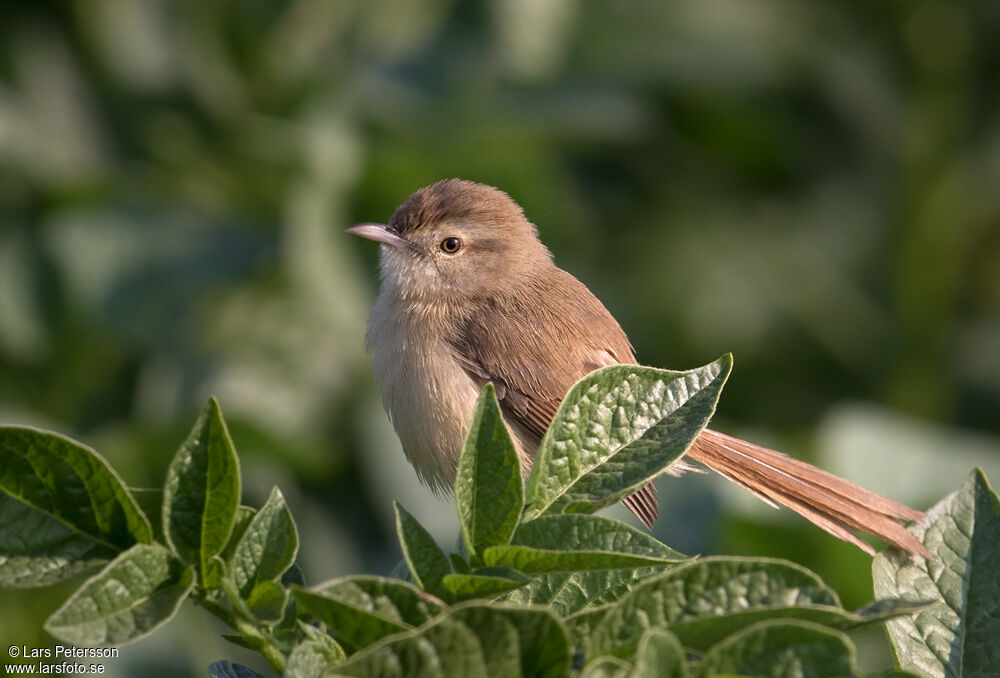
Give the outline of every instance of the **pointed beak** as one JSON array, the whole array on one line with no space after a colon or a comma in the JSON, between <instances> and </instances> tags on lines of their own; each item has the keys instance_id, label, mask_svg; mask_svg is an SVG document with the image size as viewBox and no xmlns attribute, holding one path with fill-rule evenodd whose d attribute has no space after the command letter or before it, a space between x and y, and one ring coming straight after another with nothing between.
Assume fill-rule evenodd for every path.
<instances>
[{"instance_id":1,"label":"pointed beak","mask_svg":"<svg viewBox=\"0 0 1000 678\"><path fill-rule=\"evenodd\" d=\"M398 234L395 230L386 225L374 223L360 223L347 228L345 232L350 233L371 240L402 249L411 249L412 243Z\"/></svg>"}]
</instances>

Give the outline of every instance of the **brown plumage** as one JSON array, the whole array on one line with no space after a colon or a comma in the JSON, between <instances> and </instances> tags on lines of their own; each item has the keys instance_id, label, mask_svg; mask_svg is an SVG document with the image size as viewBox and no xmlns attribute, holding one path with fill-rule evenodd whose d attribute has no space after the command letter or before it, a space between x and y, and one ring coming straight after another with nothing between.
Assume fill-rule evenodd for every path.
<instances>
[{"instance_id":1,"label":"brown plumage","mask_svg":"<svg viewBox=\"0 0 1000 678\"><path fill-rule=\"evenodd\" d=\"M382 233L370 225L356 226L354 232L383 242L383 289L373 314L368 341L374 350L385 403L410 460L431 486L448 487L454 475L461 432L467 424L477 391L485 382L493 383L506 420L528 465L564 396L575 382L597 368L618 363L635 364L632 347L616 320L579 280L554 265L536 230L511 198L495 188L453 179L419 190L400 206ZM748 442L706 429L689 448L686 458L721 474L770 504L787 506L831 534L874 554L874 550L856 534L864 531L900 548L926 556L926 550L898 521L919 519L923 514L805 463ZM657 517L656 493L651 483L623 501L648 527ZM460 239L460 252L448 254L439 251L449 236ZM678 473L691 467L682 459L669 470ZM426 410L416 414L410 402L419 399Z\"/></svg>"}]
</instances>

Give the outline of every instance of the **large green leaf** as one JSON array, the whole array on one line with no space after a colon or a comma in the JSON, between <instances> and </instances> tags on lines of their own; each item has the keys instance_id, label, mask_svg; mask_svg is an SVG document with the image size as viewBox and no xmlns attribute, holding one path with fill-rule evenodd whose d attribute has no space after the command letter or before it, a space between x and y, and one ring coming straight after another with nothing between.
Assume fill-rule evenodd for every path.
<instances>
[{"instance_id":1,"label":"large green leaf","mask_svg":"<svg viewBox=\"0 0 1000 678\"><path fill-rule=\"evenodd\" d=\"M358 575L332 580L316 586L312 590L328 597L335 598L359 608L415 627L423 624L442 611L444 606L441 601L421 591L413 585L394 579L371 575Z\"/></svg>"},{"instance_id":2,"label":"large green leaf","mask_svg":"<svg viewBox=\"0 0 1000 678\"><path fill-rule=\"evenodd\" d=\"M85 582L45 623L45 629L59 640L79 645L119 645L134 641L150 633L170 619L193 586L193 572L166 549L158 545L137 544L118 556L99 572Z\"/></svg>"},{"instance_id":3,"label":"large green leaf","mask_svg":"<svg viewBox=\"0 0 1000 678\"><path fill-rule=\"evenodd\" d=\"M731 356L727 355L710 364L684 373L639 366L614 366L603 368L583 378L570 389L540 445L526 491L526 519L548 513L589 513L614 503L641 487L682 456L710 419L732 364Z\"/></svg>"},{"instance_id":4,"label":"large green leaf","mask_svg":"<svg viewBox=\"0 0 1000 678\"><path fill-rule=\"evenodd\" d=\"M212 397L202 410L190 434L178 450L168 468L163 497L163 530L168 543L184 562L195 566L203 585L209 588L220 585L222 570L214 559L226 545L234 525L240 498L240 473L237 455L217 401Z\"/></svg>"},{"instance_id":5,"label":"large green leaf","mask_svg":"<svg viewBox=\"0 0 1000 678\"><path fill-rule=\"evenodd\" d=\"M566 514L541 517L520 525L514 534L511 545L490 547L483 555L487 565L508 567L531 573L636 567L686 560L685 556L674 551L646 533L618 521L597 516L581 514Z\"/></svg>"},{"instance_id":6,"label":"large green leaf","mask_svg":"<svg viewBox=\"0 0 1000 678\"><path fill-rule=\"evenodd\" d=\"M592 655L611 654L627 657L633 650L644 629L653 626L669 628L676 634L678 625L752 609L772 607L785 608L801 605L839 606L836 594L813 573L799 566L783 561L759 558L707 558L677 567L660 576L642 583L620 599L594 628L590 644Z\"/></svg>"},{"instance_id":7,"label":"large green leaf","mask_svg":"<svg viewBox=\"0 0 1000 678\"><path fill-rule=\"evenodd\" d=\"M347 662L333 669L328 675L377 676L421 676L425 678L477 678L489 676L538 676L542 678L557 678L567 674L569 666L569 650L564 632L556 619L544 610L518 609L478 604L468 604L456 607L417 630L387 638L354 656Z\"/></svg>"},{"instance_id":8,"label":"large green leaf","mask_svg":"<svg viewBox=\"0 0 1000 678\"><path fill-rule=\"evenodd\" d=\"M328 632L352 652L368 646L386 636L411 629L411 625L396 617L387 616L383 611L366 607L349 600L327 595L321 592L297 587L292 587L292 593L301 610L326 624Z\"/></svg>"},{"instance_id":9,"label":"large green leaf","mask_svg":"<svg viewBox=\"0 0 1000 678\"><path fill-rule=\"evenodd\" d=\"M513 442L502 417L492 384L488 383L482 390L475 408L472 421L459 462L455 484L455 501L465 545L470 556L480 556L487 547L508 543L520 518L523 507L523 481L520 462Z\"/></svg>"},{"instance_id":10,"label":"large green leaf","mask_svg":"<svg viewBox=\"0 0 1000 678\"><path fill-rule=\"evenodd\" d=\"M791 622L773 621L755 625L730 637L711 648L702 659L694 673L697 678L705 678L719 674L731 674L755 678L849 678L856 675L854 648L844 634L821 626L804 622Z\"/></svg>"},{"instance_id":11,"label":"large green leaf","mask_svg":"<svg viewBox=\"0 0 1000 678\"><path fill-rule=\"evenodd\" d=\"M388 638L351 657L348 661L332 669L326 676L355 676L359 678L419 676L423 678L490 678L482 648L475 632L460 622L445 616L417 631ZM497 638L496 646L506 645L514 635L503 625L498 625L505 631L504 635Z\"/></svg>"},{"instance_id":12,"label":"large green leaf","mask_svg":"<svg viewBox=\"0 0 1000 678\"><path fill-rule=\"evenodd\" d=\"M617 600L640 582L668 571L674 565L659 565L646 567L545 574L535 577L526 585L504 596L505 600L512 603L546 605L563 617Z\"/></svg>"},{"instance_id":13,"label":"large green leaf","mask_svg":"<svg viewBox=\"0 0 1000 678\"><path fill-rule=\"evenodd\" d=\"M633 667L628 678L685 678L687 674L685 650L678 639L668 631L654 627L646 630L639 641L636 653L633 659Z\"/></svg>"},{"instance_id":14,"label":"large green leaf","mask_svg":"<svg viewBox=\"0 0 1000 678\"><path fill-rule=\"evenodd\" d=\"M300 628L305 637L303 641L296 645L289 655L287 660L284 678L321 678L327 671L340 662L346 657L344 651L333 638L315 627L308 624L300 624Z\"/></svg>"},{"instance_id":15,"label":"large green leaf","mask_svg":"<svg viewBox=\"0 0 1000 678\"><path fill-rule=\"evenodd\" d=\"M50 515L36 510L5 494L0 493L0 586L25 588L50 585L75 575L101 566L117 554L116 549L86 534L74 530Z\"/></svg>"},{"instance_id":16,"label":"large green leaf","mask_svg":"<svg viewBox=\"0 0 1000 678\"><path fill-rule=\"evenodd\" d=\"M515 675L560 678L566 674L570 666L570 648L566 631L554 614L544 609L515 607L510 605L474 603L455 607L450 614L450 618L460 621L475 631L480 640L488 659L490 648L501 645L495 642L495 629L507 623L515 632L514 657L520 670L516 673L494 673L490 675Z\"/></svg>"},{"instance_id":17,"label":"large green leaf","mask_svg":"<svg viewBox=\"0 0 1000 678\"><path fill-rule=\"evenodd\" d=\"M14 502L4 501L0 506L0 521L4 533L0 538L0 559L17 558L12 571L15 575L4 582L10 586L18 578L30 585L49 583L80 570L72 564L77 556L90 563L96 555L103 559L135 543L151 543L153 528L120 478L103 457L90 448L63 436L27 427L0 427L0 491L45 517L32 517ZM29 524L40 531L36 536L26 531ZM29 540L21 544L16 540L20 533Z\"/></svg>"},{"instance_id":18,"label":"large green leaf","mask_svg":"<svg viewBox=\"0 0 1000 678\"><path fill-rule=\"evenodd\" d=\"M443 577L451 572L451 566L448 558L423 526L399 504L394 502L396 516L397 532L405 560L415 583L421 588L441 598L445 593L442 583Z\"/></svg>"},{"instance_id":19,"label":"large green leaf","mask_svg":"<svg viewBox=\"0 0 1000 678\"><path fill-rule=\"evenodd\" d=\"M958 677L994 675L1000 664L1000 532L1000 500L978 468L960 489L934 506L925 519L910 528L934 556L928 560L891 550L879 554L872 565L876 595L937 600L943 603L909 618L899 618L887 624L901 667L929 676Z\"/></svg>"},{"instance_id":20,"label":"large green leaf","mask_svg":"<svg viewBox=\"0 0 1000 678\"><path fill-rule=\"evenodd\" d=\"M265 505L254 515L245 528L227 564L227 575L234 588L246 599L259 583L277 581L294 561L299 546L297 530L290 511L279 489L274 487Z\"/></svg>"}]
</instances>

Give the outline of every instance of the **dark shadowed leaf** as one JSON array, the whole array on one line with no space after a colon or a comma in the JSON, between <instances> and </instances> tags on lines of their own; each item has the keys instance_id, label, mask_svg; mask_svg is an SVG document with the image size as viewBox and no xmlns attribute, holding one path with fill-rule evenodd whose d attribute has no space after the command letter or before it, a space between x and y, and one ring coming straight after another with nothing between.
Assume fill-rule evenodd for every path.
<instances>
[{"instance_id":1,"label":"dark shadowed leaf","mask_svg":"<svg viewBox=\"0 0 1000 678\"><path fill-rule=\"evenodd\" d=\"M325 624L329 633L335 637L349 652L354 652L369 645L386 636L411 629L412 625L406 623L397 616L387 614L384 607L377 609L355 601L327 595L321 592L293 586L292 593L301 611L317 619Z\"/></svg>"},{"instance_id":2,"label":"dark shadowed leaf","mask_svg":"<svg viewBox=\"0 0 1000 678\"><path fill-rule=\"evenodd\" d=\"M101 564L132 544L152 542L151 524L118 475L101 456L91 449L63 436L26 427L0 427L0 585L25 587L51 584Z\"/></svg>"},{"instance_id":3,"label":"dark shadowed leaf","mask_svg":"<svg viewBox=\"0 0 1000 678\"><path fill-rule=\"evenodd\" d=\"M731 356L726 355L713 363L687 372L677 372L638 366L615 366L603 368L583 378L569 391L540 445L527 486L525 518L533 518L546 513L590 513L616 502L639 488L660 473L683 454L710 419L732 364Z\"/></svg>"},{"instance_id":4,"label":"dark shadowed leaf","mask_svg":"<svg viewBox=\"0 0 1000 678\"><path fill-rule=\"evenodd\" d=\"M492 384L487 382L478 399L459 463L455 483L455 501L466 549L471 556L480 556L487 547L508 543L520 518L523 507L523 482L520 463L512 440L502 417Z\"/></svg>"},{"instance_id":5,"label":"dark shadowed leaf","mask_svg":"<svg viewBox=\"0 0 1000 678\"><path fill-rule=\"evenodd\" d=\"M208 668L208 674L213 678L264 678L264 676L245 666L225 660L212 663Z\"/></svg>"},{"instance_id":6,"label":"dark shadowed leaf","mask_svg":"<svg viewBox=\"0 0 1000 678\"><path fill-rule=\"evenodd\" d=\"M103 645L114 646L134 641L150 633L170 619L193 586L193 573L166 549L158 545L137 544L121 554L83 584L46 622L44 629L62 641L85 646Z\"/></svg>"},{"instance_id":7,"label":"dark shadowed leaf","mask_svg":"<svg viewBox=\"0 0 1000 678\"><path fill-rule=\"evenodd\" d=\"M889 632L902 668L926 675L952 677L991 675L1000 665L1000 562L1000 500L978 468L960 489L934 506L924 520L910 528L934 556L930 561L891 550L879 554L873 564L873 577L876 594L880 596L932 600L944 603L907 618L894 619L888 623Z\"/></svg>"},{"instance_id":8,"label":"dark shadowed leaf","mask_svg":"<svg viewBox=\"0 0 1000 678\"><path fill-rule=\"evenodd\" d=\"M224 549L231 534L240 500L240 472L236 452L217 401L212 397L202 410L191 432L170 463L164 488L162 520L167 541L184 562L195 566L204 586L211 588L221 584L222 570L210 561Z\"/></svg>"}]
</instances>

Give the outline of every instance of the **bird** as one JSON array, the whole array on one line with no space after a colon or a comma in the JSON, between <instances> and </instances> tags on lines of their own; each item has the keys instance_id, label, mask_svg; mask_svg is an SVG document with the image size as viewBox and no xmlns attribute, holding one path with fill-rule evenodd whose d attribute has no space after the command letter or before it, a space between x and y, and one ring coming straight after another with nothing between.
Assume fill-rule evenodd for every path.
<instances>
[{"instance_id":1,"label":"bird","mask_svg":"<svg viewBox=\"0 0 1000 678\"><path fill-rule=\"evenodd\" d=\"M420 480L438 494L451 491L463 443L481 387L491 382L526 477L534 456L562 400L574 383L596 369L617 364L637 364L631 343L615 318L581 281L558 266L519 204L504 191L486 184L460 179L445 179L419 189L398 206L387 223L359 223L346 232L380 243L379 273L380 290L370 316L365 342L371 352L383 403L408 459ZM666 469L671 475L708 468L774 507L786 506L834 536L875 555L874 547L858 535L866 532L899 549L927 557L929 552L903 525L924 518L924 514L793 457L705 427L681 459ZM649 529L657 518L659 509L652 481L621 501Z\"/></svg>"}]
</instances>

